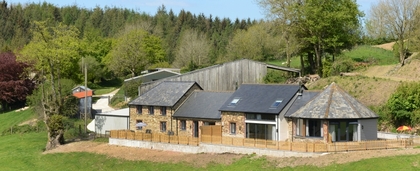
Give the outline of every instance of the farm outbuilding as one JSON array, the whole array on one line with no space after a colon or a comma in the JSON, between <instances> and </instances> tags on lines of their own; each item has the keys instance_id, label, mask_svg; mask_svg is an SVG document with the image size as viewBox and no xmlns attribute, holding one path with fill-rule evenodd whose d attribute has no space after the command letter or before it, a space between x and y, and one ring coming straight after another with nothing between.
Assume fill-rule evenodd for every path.
<instances>
[{"instance_id":1,"label":"farm outbuilding","mask_svg":"<svg viewBox=\"0 0 420 171\"><path fill-rule=\"evenodd\" d=\"M125 108L123 109L117 110L100 113L96 114L95 117L94 121L95 125L95 130L96 134L106 134L106 131L115 130L125 129L129 129L129 120L130 122L129 115L129 108Z\"/></svg>"},{"instance_id":2,"label":"farm outbuilding","mask_svg":"<svg viewBox=\"0 0 420 171\"><path fill-rule=\"evenodd\" d=\"M158 84L163 81L194 81L198 83L205 91L234 91L238 88L244 83L262 83L264 78L267 73L267 68L286 71L291 72L300 73L300 70L298 69L289 68L271 65L261 62L259 62L247 59L243 59L234 61L212 66L200 69L179 75L173 76L155 81L147 82L143 83L139 88L139 96Z\"/></svg>"}]
</instances>

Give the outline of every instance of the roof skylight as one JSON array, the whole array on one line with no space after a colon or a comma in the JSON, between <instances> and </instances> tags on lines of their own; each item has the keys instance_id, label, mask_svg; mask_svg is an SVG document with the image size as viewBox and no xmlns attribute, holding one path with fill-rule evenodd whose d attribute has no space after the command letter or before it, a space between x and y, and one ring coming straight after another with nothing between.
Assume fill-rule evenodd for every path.
<instances>
[{"instance_id":1,"label":"roof skylight","mask_svg":"<svg viewBox=\"0 0 420 171\"><path fill-rule=\"evenodd\" d=\"M271 108L276 108L282 103L283 99L277 99L271 106Z\"/></svg>"},{"instance_id":2,"label":"roof skylight","mask_svg":"<svg viewBox=\"0 0 420 171\"><path fill-rule=\"evenodd\" d=\"M228 106L236 106L240 99L241 98L234 98L229 104Z\"/></svg>"}]
</instances>

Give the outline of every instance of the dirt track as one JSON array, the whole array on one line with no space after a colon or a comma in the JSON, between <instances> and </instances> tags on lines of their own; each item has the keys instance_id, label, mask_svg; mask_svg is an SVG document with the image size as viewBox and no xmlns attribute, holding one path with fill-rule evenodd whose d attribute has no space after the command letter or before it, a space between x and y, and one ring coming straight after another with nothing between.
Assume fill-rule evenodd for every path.
<instances>
[{"instance_id":1,"label":"dirt track","mask_svg":"<svg viewBox=\"0 0 420 171\"><path fill-rule=\"evenodd\" d=\"M44 153L44 154L55 153L82 152L86 152L95 153L128 160L137 160L157 162L166 162L173 163L184 162L196 167L204 167L210 163L216 163L228 165L246 155L232 154L192 154L176 152L147 149L136 148L110 145L106 143L101 143L86 141L80 142L70 143ZM363 151L329 154L324 155L319 157L307 158L289 157L291 158L282 158L266 157L271 163L275 163L279 167L285 167L290 166L292 167L302 165L325 166L335 163L339 164L357 161L370 158L403 155L420 154L420 149L401 149L397 150L379 150Z\"/></svg>"}]
</instances>

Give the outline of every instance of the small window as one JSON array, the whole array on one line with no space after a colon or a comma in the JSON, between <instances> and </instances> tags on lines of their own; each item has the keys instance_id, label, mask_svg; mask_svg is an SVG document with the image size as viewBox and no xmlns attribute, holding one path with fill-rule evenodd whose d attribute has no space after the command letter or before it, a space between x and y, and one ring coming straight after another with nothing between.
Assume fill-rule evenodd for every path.
<instances>
[{"instance_id":1,"label":"small window","mask_svg":"<svg viewBox=\"0 0 420 171\"><path fill-rule=\"evenodd\" d=\"M230 102L229 106L236 106L240 99L241 98L235 98Z\"/></svg>"},{"instance_id":2,"label":"small window","mask_svg":"<svg viewBox=\"0 0 420 171\"><path fill-rule=\"evenodd\" d=\"M166 107L161 107L161 114L162 116L166 116Z\"/></svg>"},{"instance_id":3,"label":"small window","mask_svg":"<svg viewBox=\"0 0 420 171\"><path fill-rule=\"evenodd\" d=\"M137 114L142 114L142 106L136 106Z\"/></svg>"},{"instance_id":4,"label":"small window","mask_svg":"<svg viewBox=\"0 0 420 171\"><path fill-rule=\"evenodd\" d=\"M166 122L160 122L160 128L161 132L166 132Z\"/></svg>"},{"instance_id":5,"label":"small window","mask_svg":"<svg viewBox=\"0 0 420 171\"><path fill-rule=\"evenodd\" d=\"M236 123L230 123L230 133L232 134L236 134Z\"/></svg>"},{"instance_id":6,"label":"small window","mask_svg":"<svg viewBox=\"0 0 420 171\"><path fill-rule=\"evenodd\" d=\"M283 99L277 99L271 106L272 108L276 108L282 103Z\"/></svg>"},{"instance_id":7,"label":"small window","mask_svg":"<svg viewBox=\"0 0 420 171\"><path fill-rule=\"evenodd\" d=\"M137 131L138 130L142 130L142 126L136 126ZM142 123L142 120L136 120L136 124L141 123Z\"/></svg>"},{"instance_id":8,"label":"small window","mask_svg":"<svg viewBox=\"0 0 420 171\"><path fill-rule=\"evenodd\" d=\"M181 130L186 130L186 120L181 120L180 122L180 126Z\"/></svg>"},{"instance_id":9,"label":"small window","mask_svg":"<svg viewBox=\"0 0 420 171\"><path fill-rule=\"evenodd\" d=\"M154 113L154 107L153 106L149 106L148 108L150 116L151 115L155 114Z\"/></svg>"}]
</instances>

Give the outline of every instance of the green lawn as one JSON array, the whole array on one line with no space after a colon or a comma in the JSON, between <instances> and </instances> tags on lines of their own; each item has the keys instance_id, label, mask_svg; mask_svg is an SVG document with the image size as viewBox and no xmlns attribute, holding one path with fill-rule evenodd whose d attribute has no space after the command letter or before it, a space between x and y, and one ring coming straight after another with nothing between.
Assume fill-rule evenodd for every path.
<instances>
[{"instance_id":1,"label":"green lawn","mask_svg":"<svg viewBox=\"0 0 420 171\"><path fill-rule=\"evenodd\" d=\"M256 157L252 155L246 156L227 166L219 164L210 164L204 168L197 168L185 163L156 163L145 161L130 161L108 157L104 155L82 152L47 154L42 154L46 141L46 132L33 133L9 135L0 137L0 170L177 170L230 170L234 171L239 170L312 170L419 170L420 155L403 156L380 158L369 159L351 163L343 164L335 164L325 167L320 168L312 166L302 166L291 168L277 168L274 163L268 161L263 157ZM302 158L304 161L306 158Z\"/></svg>"},{"instance_id":2,"label":"green lawn","mask_svg":"<svg viewBox=\"0 0 420 171\"><path fill-rule=\"evenodd\" d=\"M14 125L16 125L22 122L26 121L35 117L33 114L33 111L30 109L28 109L23 111L17 112L13 111L6 113L0 114L0 133L4 130L9 128Z\"/></svg>"},{"instance_id":3,"label":"green lawn","mask_svg":"<svg viewBox=\"0 0 420 171\"><path fill-rule=\"evenodd\" d=\"M351 163L341 164L333 164L329 166L320 168L312 166L304 166L280 168L276 167L276 163L267 161L265 157L256 157L253 155L248 155L236 161L230 165L217 164L212 163L203 168L194 167L190 164L186 163L157 163L146 161L131 161L109 157L104 155L84 152L61 153L49 154L42 154L47 140L46 131L35 133L37 132L0 136L0 170L40 170L44 171L53 170L125 170L202 170L230 170L234 171L239 170L317 170L384 170L420 170L420 154L416 155L379 158L369 159ZM19 112L11 112L0 115L0 130L4 130L11 126L25 121L34 117L31 109ZM99 139L96 141L106 143L106 139ZM307 158L298 158L295 160L304 160Z\"/></svg>"}]
</instances>

